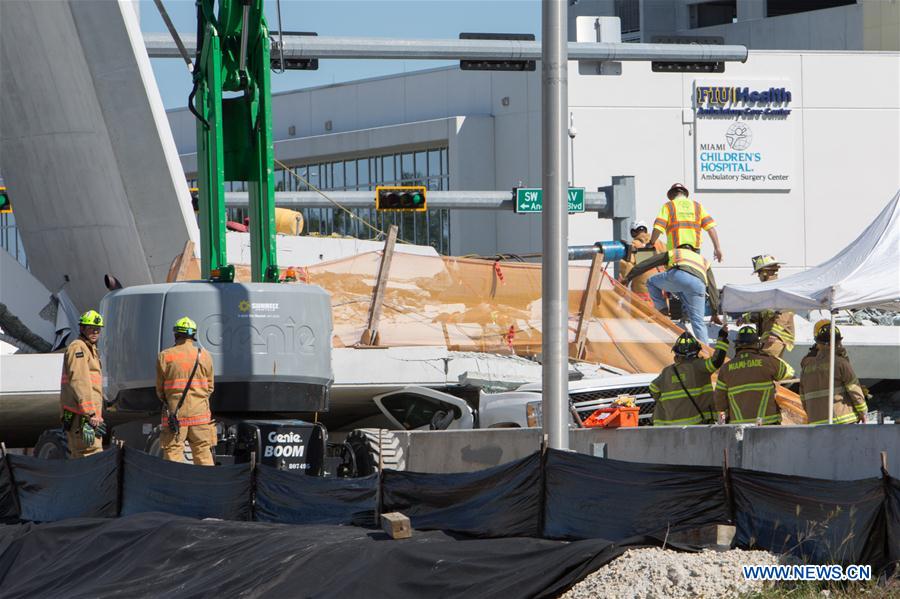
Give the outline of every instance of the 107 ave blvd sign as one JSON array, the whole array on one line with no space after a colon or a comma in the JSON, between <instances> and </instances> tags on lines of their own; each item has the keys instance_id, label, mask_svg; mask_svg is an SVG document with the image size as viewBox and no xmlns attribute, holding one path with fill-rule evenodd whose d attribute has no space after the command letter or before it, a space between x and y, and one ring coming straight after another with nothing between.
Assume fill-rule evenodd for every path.
<instances>
[{"instance_id":1,"label":"107 ave blvd sign","mask_svg":"<svg viewBox=\"0 0 900 599\"><path fill-rule=\"evenodd\" d=\"M542 213L542 188L516 188L515 209L515 213ZM585 188L568 188L568 212L573 213L581 213L585 212Z\"/></svg>"}]
</instances>

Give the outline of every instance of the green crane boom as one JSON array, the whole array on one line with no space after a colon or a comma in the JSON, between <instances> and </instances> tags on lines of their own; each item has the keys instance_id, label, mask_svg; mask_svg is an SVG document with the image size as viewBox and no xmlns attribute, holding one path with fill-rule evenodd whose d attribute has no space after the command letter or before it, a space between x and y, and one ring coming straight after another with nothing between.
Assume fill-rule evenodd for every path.
<instances>
[{"instance_id":1,"label":"green crane boom","mask_svg":"<svg viewBox=\"0 0 900 599\"><path fill-rule=\"evenodd\" d=\"M216 0L197 0L197 39L202 40L195 63L193 86L188 106L197 119L197 156L201 246L201 273L203 278L224 281L234 280L234 267L228 264L225 245L226 215L224 196L225 181L247 181L249 195L252 281L257 282L277 282L279 278L277 263L274 209L274 174L271 106L269 33L263 11L263 0L218 0L218 14L214 13Z\"/></svg>"}]
</instances>

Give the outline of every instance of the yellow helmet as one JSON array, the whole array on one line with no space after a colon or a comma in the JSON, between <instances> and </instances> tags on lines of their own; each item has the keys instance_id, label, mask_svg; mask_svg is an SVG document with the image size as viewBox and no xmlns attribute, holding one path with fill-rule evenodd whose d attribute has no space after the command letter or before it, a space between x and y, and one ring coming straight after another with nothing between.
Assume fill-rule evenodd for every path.
<instances>
[{"instance_id":1,"label":"yellow helmet","mask_svg":"<svg viewBox=\"0 0 900 599\"><path fill-rule=\"evenodd\" d=\"M86 326L103 327L104 325L103 317L95 310L89 310L81 315L79 322L80 325Z\"/></svg>"},{"instance_id":2,"label":"yellow helmet","mask_svg":"<svg viewBox=\"0 0 900 599\"><path fill-rule=\"evenodd\" d=\"M177 320L173 328L173 332L194 336L197 331L197 325L193 320L186 316Z\"/></svg>"},{"instance_id":3,"label":"yellow helmet","mask_svg":"<svg viewBox=\"0 0 900 599\"><path fill-rule=\"evenodd\" d=\"M814 324L814 340L819 343L828 344L830 343L830 319L822 319ZM841 340L842 338L839 327L835 326L835 340Z\"/></svg>"},{"instance_id":4,"label":"yellow helmet","mask_svg":"<svg viewBox=\"0 0 900 599\"><path fill-rule=\"evenodd\" d=\"M757 273L761 270L772 267L777 268L784 263L777 261L775 257L771 255L760 255L752 257L753 273Z\"/></svg>"}]
</instances>

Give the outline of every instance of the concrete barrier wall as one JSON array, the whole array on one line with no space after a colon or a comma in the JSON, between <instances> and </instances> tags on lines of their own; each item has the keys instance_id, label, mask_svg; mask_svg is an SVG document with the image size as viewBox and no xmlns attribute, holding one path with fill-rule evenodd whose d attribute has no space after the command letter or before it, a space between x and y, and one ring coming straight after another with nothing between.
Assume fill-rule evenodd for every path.
<instances>
[{"instance_id":1,"label":"concrete barrier wall","mask_svg":"<svg viewBox=\"0 0 900 599\"><path fill-rule=\"evenodd\" d=\"M893 477L900 478L900 425L857 425L752 427L745 429L742 447L742 467L748 469L836 480L850 480L880 476L880 452L885 451L888 457L888 471Z\"/></svg>"},{"instance_id":2,"label":"concrete barrier wall","mask_svg":"<svg viewBox=\"0 0 900 599\"><path fill-rule=\"evenodd\" d=\"M889 472L900 479L900 425L835 425L810 427L703 426L682 428L582 429L571 431L570 446L576 452L593 455L599 451L607 458L632 462L715 466L722 465L727 451L729 466L776 473L837 480L850 480L880 476L880 452L887 451ZM397 433L406 454L406 470L443 473L473 471L518 459L540 449L541 429L491 429L475 431L406 431Z\"/></svg>"}]
</instances>

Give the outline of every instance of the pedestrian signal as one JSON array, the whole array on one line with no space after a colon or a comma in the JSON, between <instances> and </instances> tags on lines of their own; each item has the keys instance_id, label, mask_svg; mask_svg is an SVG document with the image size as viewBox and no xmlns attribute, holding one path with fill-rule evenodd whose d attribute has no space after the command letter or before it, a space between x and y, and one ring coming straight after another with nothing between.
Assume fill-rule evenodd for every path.
<instances>
[{"instance_id":1,"label":"pedestrian signal","mask_svg":"<svg viewBox=\"0 0 900 599\"><path fill-rule=\"evenodd\" d=\"M380 211L426 211L426 186L378 186L376 189L376 209Z\"/></svg>"},{"instance_id":2,"label":"pedestrian signal","mask_svg":"<svg viewBox=\"0 0 900 599\"><path fill-rule=\"evenodd\" d=\"M12 213L12 205L7 192L6 187L0 186L0 214L8 213Z\"/></svg>"}]
</instances>

